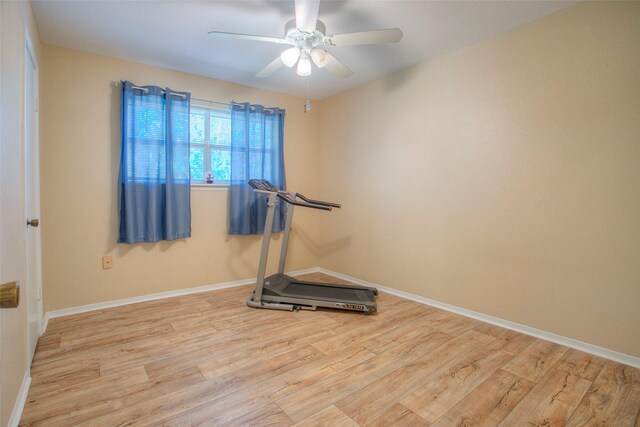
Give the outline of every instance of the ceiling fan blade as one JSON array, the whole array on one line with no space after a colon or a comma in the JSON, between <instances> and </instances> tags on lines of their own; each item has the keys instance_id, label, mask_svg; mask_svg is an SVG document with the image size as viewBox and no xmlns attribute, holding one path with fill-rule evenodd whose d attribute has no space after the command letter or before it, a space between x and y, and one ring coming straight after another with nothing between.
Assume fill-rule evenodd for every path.
<instances>
[{"instance_id":1,"label":"ceiling fan blade","mask_svg":"<svg viewBox=\"0 0 640 427\"><path fill-rule=\"evenodd\" d=\"M328 70L334 75L339 78L346 78L352 75L353 73L351 70L339 61L333 56L330 53L326 52L326 57L328 59L324 67Z\"/></svg>"},{"instance_id":2,"label":"ceiling fan blade","mask_svg":"<svg viewBox=\"0 0 640 427\"><path fill-rule=\"evenodd\" d=\"M342 46L367 44L390 43L398 42L402 39L403 33L399 28L395 28L391 29L387 29L359 32L347 33L328 36L329 42L331 46Z\"/></svg>"},{"instance_id":3,"label":"ceiling fan blade","mask_svg":"<svg viewBox=\"0 0 640 427\"><path fill-rule=\"evenodd\" d=\"M284 65L280 56L279 54L278 57L273 61L256 74L255 76L259 78L263 78L267 77L271 75L281 67Z\"/></svg>"},{"instance_id":4,"label":"ceiling fan blade","mask_svg":"<svg viewBox=\"0 0 640 427\"><path fill-rule=\"evenodd\" d=\"M213 38L236 39L269 42L281 44L289 44L285 39L265 36L251 35L245 34L222 32L212 31L207 34Z\"/></svg>"},{"instance_id":5,"label":"ceiling fan blade","mask_svg":"<svg viewBox=\"0 0 640 427\"><path fill-rule=\"evenodd\" d=\"M295 0L295 7L296 27L301 30L309 32L315 32L317 20L320 0Z\"/></svg>"}]
</instances>

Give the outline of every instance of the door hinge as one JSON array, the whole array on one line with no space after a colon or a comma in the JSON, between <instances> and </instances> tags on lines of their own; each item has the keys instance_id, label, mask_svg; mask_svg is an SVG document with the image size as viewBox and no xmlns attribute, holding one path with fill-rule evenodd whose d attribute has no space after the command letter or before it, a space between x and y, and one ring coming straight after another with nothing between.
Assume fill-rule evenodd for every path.
<instances>
[{"instance_id":1,"label":"door hinge","mask_svg":"<svg viewBox=\"0 0 640 427\"><path fill-rule=\"evenodd\" d=\"M37 288L37 294L36 296L38 301L41 301L42 299L42 288L43 287L39 286Z\"/></svg>"},{"instance_id":2,"label":"door hinge","mask_svg":"<svg viewBox=\"0 0 640 427\"><path fill-rule=\"evenodd\" d=\"M35 112L38 112L39 110L39 100L37 97L35 100Z\"/></svg>"}]
</instances>

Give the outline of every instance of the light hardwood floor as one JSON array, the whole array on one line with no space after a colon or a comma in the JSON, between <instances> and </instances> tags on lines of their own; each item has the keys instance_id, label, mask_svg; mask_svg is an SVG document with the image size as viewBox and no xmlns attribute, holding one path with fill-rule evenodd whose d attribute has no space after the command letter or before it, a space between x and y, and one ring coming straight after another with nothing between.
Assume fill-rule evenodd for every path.
<instances>
[{"instance_id":1,"label":"light hardwood floor","mask_svg":"<svg viewBox=\"0 0 640 427\"><path fill-rule=\"evenodd\" d=\"M640 370L491 325L382 293L378 298L378 314L370 316L329 310L297 313L246 308L245 301L252 287L242 287L160 300L53 319L38 345L32 368L32 383L20 425L91 426L149 425L183 426L187 425L408 426L496 426L583 426L587 425L640 426ZM328 276L312 275L312 279L326 280Z\"/></svg>"}]
</instances>

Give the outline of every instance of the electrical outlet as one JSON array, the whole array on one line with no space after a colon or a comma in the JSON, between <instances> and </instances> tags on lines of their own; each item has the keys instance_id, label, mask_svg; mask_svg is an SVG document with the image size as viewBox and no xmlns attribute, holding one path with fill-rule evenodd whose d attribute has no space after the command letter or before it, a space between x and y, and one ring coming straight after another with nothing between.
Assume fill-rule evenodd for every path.
<instances>
[{"instance_id":1,"label":"electrical outlet","mask_svg":"<svg viewBox=\"0 0 640 427\"><path fill-rule=\"evenodd\" d=\"M104 255L102 259L102 265L103 269L111 269L112 267L112 256L110 255Z\"/></svg>"}]
</instances>

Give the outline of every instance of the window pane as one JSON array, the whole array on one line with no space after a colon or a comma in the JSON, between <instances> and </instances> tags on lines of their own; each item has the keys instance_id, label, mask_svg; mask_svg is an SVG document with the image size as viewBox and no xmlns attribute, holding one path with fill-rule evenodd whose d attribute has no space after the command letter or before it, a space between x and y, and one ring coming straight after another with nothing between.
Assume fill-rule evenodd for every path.
<instances>
[{"instance_id":1,"label":"window pane","mask_svg":"<svg viewBox=\"0 0 640 427\"><path fill-rule=\"evenodd\" d=\"M226 150L211 150L211 170L213 174L215 181L230 181L230 151Z\"/></svg>"},{"instance_id":2,"label":"window pane","mask_svg":"<svg viewBox=\"0 0 640 427\"><path fill-rule=\"evenodd\" d=\"M204 141L205 135L205 113L200 111L191 112L190 121L190 138L192 141L196 141L200 142Z\"/></svg>"},{"instance_id":3,"label":"window pane","mask_svg":"<svg viewBox=\"0 0 640 427\"><path fill-rule=\"evenodd\" d=\"M231 121L229 116L221 116L212 114L210 118L210 132L211 144L216 145L230 146L231 142Z\"/></svg>"},{"instance_id":4,"label":"window pane","mask_svg":"<svg viewBox=\"0 0 640 427\"><path fill-rule=\"evenodd\" d=\"M204 173L205 175L204 166L204 147L195 145L192 144L190 150L190 157L191 179L194 180L204 180Z\"/></svg>"}]
</instances>

